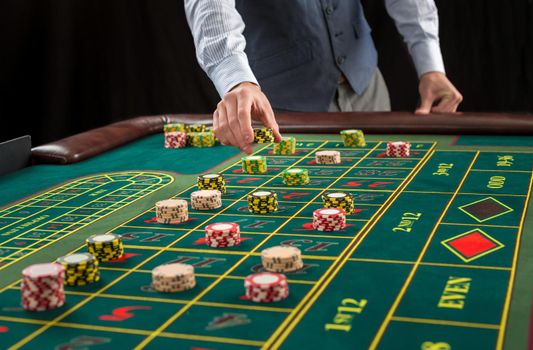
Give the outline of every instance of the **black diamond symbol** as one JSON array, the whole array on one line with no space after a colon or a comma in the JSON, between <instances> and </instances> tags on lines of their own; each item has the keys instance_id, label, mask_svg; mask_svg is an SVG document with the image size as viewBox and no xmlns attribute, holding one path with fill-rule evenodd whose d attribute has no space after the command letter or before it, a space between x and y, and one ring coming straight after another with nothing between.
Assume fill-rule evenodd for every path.
<instances>
[{"instance_id":1,"label":"black diamond symbol","mask_svg":"<svg viewBox=\"0 0 533 350\"><path fill-rule=\"evenodd\" d=\"M480 222L486 221L509 212L513 211L513 209L491 197L488 197L481 200L459 207L459 209L463 211L475 219Z\"/></svg>"}]
</instances>

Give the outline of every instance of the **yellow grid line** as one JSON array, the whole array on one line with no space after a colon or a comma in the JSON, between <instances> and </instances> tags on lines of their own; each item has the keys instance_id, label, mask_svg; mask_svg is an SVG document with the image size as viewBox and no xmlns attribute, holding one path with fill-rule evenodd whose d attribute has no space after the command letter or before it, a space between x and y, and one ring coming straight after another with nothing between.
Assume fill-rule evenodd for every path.
<instances>
[{"instance_id":1,"label":"yellow grid line","mask_svg":"<svg viewBox=\"0 0 533 350\"><path fill-rule=\"evenodd\" d=\"M10 348L14 349L19 348L36 337L37 336L58 323L64 318L74 312L93 299L101 294L106 290L123 279L143 265L157 256L166 250L164 247L155 254L142 261L127 272L111 281L105 286L96 291L90 296L59 315L42 327L31 333L19 341ZM165 247L168 248L182 239L187 236L187 234L183 235ZM194 188L195 184L194 184L181 191L178 195ZM3 288L0 293L19 282L17 281L12 284ZM133 218L132 220L143 215L149 210L146 210ZM203 224L200 224L190 231L192 232ZM266 146L256 152L260 152ZM226 169L232 168L229 165ZM79 250L79 247L73 251ZM214 215L215 216L219 214L220 212ZM120 225L116 226L120 228ZM231 205L227 207L228 209Z\"/></svg>"},{"instance_id":2,"label":"yellow grid line","mask_svg":"<svg viewBox=\"0 0 533 350\"><path fill-rule=\"evenodd\" d=\"M188 304L169 319L151 335L144 340L144 341L137 345L135 349L140 349L150 342L176 319L179 317L194 304L194 302L200 299L219 283L224 277L228 275L242 263L251 254L266 242L278 231L286 224L291 221L289 220L282 224L262 241L251 250L249 251L248 255L242 258L238 261L220 277L211 284L199 294ZM350 169L355 168L358 164L364 160L366 156L379 146L381 143L380 141L375 147L364 156L359 159ZM335 182L334 182L324 189L315 196L316 198L329 189ZM327 143L327 141L317 147L315 150L319 149ZM305 158L301 158L292 165L293 166L297 164ZM293 215L295 216L307 206L303 206L300 210ZM336 181L340 180L343 176L341 175ZM277 175L272 178L273 180ZM267 183L272 180L268 180Z\"/></svg>"},{"instance_id":3,"label":"yellow grid line","mask_svg":"<svg viewBox=\"0 0 533 350\"><path fill-rule=\"evenodd\" d=\"M86 218L92 218L91 221L85 223L75 228L70 232L68 232L70 226L76 225L76 223L71 223L57 222L57 224L68 224L67 226L59 230L53 231L53 237L62 232L67 232L67 233L53 239L48 237L49 242L37 248L32 248L32 251L19 257L14 258L14 260L4 265L0 266L0 270L4 269L13 264L26 258L30 255L40 251L68 236L69 236L82 229L105 217L134 203L139 199L151 194L156 191L173 183L174 179L170 174L143 171L138 174L149 174L153 176L158 175L158 183L148 185L148 186L139 192L148 192L143 196L135 199L129 202L123 202L123 200L116 201L113 203L126 203L113 209L104 207L91 214L86 216ZM18 239L23 235L29 232L24 232L5 241L0 244L0 248L2 248L1 244L5 244L14 240ZM50 221L46 221L31 230L35 230L44 225L53 224L54 222ZM164 177L160 175L163 174L165 178L169 177L171 181L166 184L161 184ZM84 206L95 202L100 202L99 198L85 203ZM35 243L23 248L20 251L30 248L40 242L35 242ZM71 215L68 213L63 213L58 218ZM103 215L99 213L107 210L111 211ZM18 254L15 252L5 258L9 258L13 255ZM121 172L113 173L113 175L119 174ZM101 185L107 185L110 183L105 183ZM112 191L122 190L122 188ZM106 194L106 196L113 195L111 194ZM119 181L128 181L128 179ZM87 192L91 192L90 188ZM125 185L130 186L131 184ZM97 176L96 174L93 178Z\"/></svg>"},{"instance_id":4,"label":"yellow grid line","mask_svg":"<svg viewBox=\"0 0 533 350\"><path fill-rule=\"evenodd\" d=\"M499 325L488 324L482 323L477 323L457 321L442 320L421 318L408 317L392 316L392 321L400 322L404 322L425 324L429 324L449 326L463 327L483 329L490 329L495 330L499 329Z\"/></svg>"},{"instance_id":5,"label":"yellow grid line","mask_svg":"<svg viewBox=\"0 0 533 350\"><path fill-rule=\"evenodd\" d=\"M436 223L418 257L415 263L393 303L370 345L369 349L375 349L378 345L387 327L406 291L412 280L425 253L429 246L438 227L460 190L470 172L470 171L479 155L479 151L477 151L474 156L461 181L439 217Z\"/></svg>"},{"instance_id":6,"label":"yellow grid line","mask_svg":"<svg viewBox=\"0 0 533 350\"><path fill-rule=\"evenodd\" d=\"M427 262L420 262L420 265L427 266L453 267L476 269L499 270L505 271L509 271L512 269L509 267L491 266L475 265L455 264L449 263ZM382 259L360 258L349 258L348 261L361 262L387 263L390 264L398 264L413 265L417 262L413 261L393 260Z\"/></svg>"},{"instance_id":7,"label":"yellow grid line","mask_svg":"<svg viewBox=\"0 0 533 350\"><path fill-rule=\"evenodd\" d=\"M232 338L216 337L204 335L194 335L179 333L164 332L160 336L168 338L205 341L210 341L222 343L240 345L261 346L263 342L259 341L239 339ZM56 327L79 329L93 330L123 334L131 334L144 336L148 335L153 331L147 330L143 330L128 328L124 328L86 324L82 324L67 322L57 322ZM0 320L18 323L23 323L41 325L46 325L47 321L45 320L39 320L27 319L12 317L0 316Z\"/></svg>"},{"instance_id":8,"label":"yellow grid line","mask_svg":"<svg viewBox=\"0 0 533 350\"><path fill-rule=\"evenodd\" d=\"M481 226L483 227L502 228L519 228L519 226L513 226L499 225L495 225L478 223L474 223L468 224L462 223L442 222L441 221L441 225L463 226L472 226L477 227Z\"/></svg>"},{"instance_id":9,"label":"yellow grid line","mask_svg":"<svg viewBox=\"0 0 533 350\"><path fill-rule=\"evenodd\" d=\"M283 323L279 326L271 337L267 341L265 347L270 348L278 348L303 317L329 284L344 265L348 259L347 257L343 262L332 264L328 270L322 275L317 284L300 302L295 309ZM418 173L432 156L435 152L433 151L427 153L425 157L413 168L411 172L397 189L384 204L383 206L359 233L358 237L354 237L353 241L354 245L349 245L339 256L339 258L343 256L349 257L363 240L372 228L386 212L400 194L403 193L403 189L415 178ZM311 300L306 300L309 295ZM291 319L292 315L296 318Z\"/></svg>"},{"instance_id":10,"label":"yellow grid line","mask_svg":"<svg viewBox=\"0 0 533 350\"><path fill-rule=\"evenodd\" d=\"M521 238L523 231L523 227L530 198L533 185L533 171L531 171L530 178L529 187L526 199L524 203L524 207L523 209L517 236L513 259L512 268L510 276L502 314L502 318L500 324L500 330L498 336L496 349L503 349L503 344L505 337L505 331L507 326L507 322L513 287L515 276L516 278L516 267L517 267L519 251L521 242Z\"/></svg>"},{"instance_id":11,"label":"yellow grid line","mask_svg":"<svg viewBox=\"0 0 533 350\"><path fill-rule=\"evenodd\" d=\"M279 232L275 235L280 236L298 236L305 237L326 238L333 239L337 238L346 239L350 239L354 237L339 234L338 236L330 235L320 235L297 233L279 233ZM156 227L158 228L151 228L156 231L161 230L166 231L164 230L173 231L183 231L187 232L191 229L179 228L170 228ZM261 232L241 231L241 234L262 235L268 234L269 233ZM128 225L124 225L119 228L132 228L145 229L147 228L142 226ZM145 249L150 249L153 247L159 247L157 246L141 246ZM202 232L204 230L197 230L198 232Z\"/></svg>"}]
</instances>

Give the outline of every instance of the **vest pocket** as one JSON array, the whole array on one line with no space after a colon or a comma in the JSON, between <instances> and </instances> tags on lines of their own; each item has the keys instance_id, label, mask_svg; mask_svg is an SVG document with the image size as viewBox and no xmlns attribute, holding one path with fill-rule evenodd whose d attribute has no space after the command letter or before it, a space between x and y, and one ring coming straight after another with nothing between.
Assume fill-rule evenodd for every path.
<instances>
[{"instance_id":1,"label":"vest pocket","mask_svg":"<svg viewBox=\"0 0 533 350\"><path fill-rule=\"evenodd\" d=\"M269 53L268 55L261 57L255 57L251 54L248 55L250 65L257 79L264 79L290 70L298 67L312 60L313 56L311 45L308 41L294 43L294 44L285 49L279 50L275 53Z\"/></svg>"}]
</instances>

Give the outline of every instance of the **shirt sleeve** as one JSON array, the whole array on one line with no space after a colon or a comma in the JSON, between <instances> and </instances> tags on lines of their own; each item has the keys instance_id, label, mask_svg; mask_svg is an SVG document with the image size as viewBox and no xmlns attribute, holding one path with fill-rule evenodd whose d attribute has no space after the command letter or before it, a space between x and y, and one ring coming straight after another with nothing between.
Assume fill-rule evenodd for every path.
<instances>
[{"instance_id":1,"label":"shirt sleeve","mask_svg":"<svg viewBox=\"0 0 533 350\"><path fill-rule=\"evenodd\" d=\"M434 0L386 0L385 4L389 15L394 19L397 28L407 45L419 77L423 74L432 71L445 72L439 39L439 22L437 9Z\"/></svg>"},{"instance_id":2,"label":"shirt sleeve","mask_svg":"<svg viewBox=\"0 0 533 350\"><path fill-rule=\"evenodd\" d=\"M184 0L186 17L194 39L197 59L200 65L212 81L221 97L236 85L242 82L250 82L259 85L249 65L247 57L244 51L246 43L243 32L245 26L243 21L236 9L234 0Z\"/></svg>"}]
</instances>

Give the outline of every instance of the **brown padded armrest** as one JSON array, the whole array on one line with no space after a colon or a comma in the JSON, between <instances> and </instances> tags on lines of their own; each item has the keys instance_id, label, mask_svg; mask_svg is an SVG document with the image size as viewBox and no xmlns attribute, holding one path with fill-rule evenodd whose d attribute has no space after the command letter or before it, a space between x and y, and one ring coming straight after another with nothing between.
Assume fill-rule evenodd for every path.
<instances>
[{"instance_id":1,"label":"brown padded armrest","mask_svg":"<svg viewBox=\"0 0 533 350\"><path fill-rule=\"evenodd\" d=\"M523 114L495 113L474 113L434 114L421 116L406 112L298 113L276 113L276 118L282 132L307 133L332 133L349 128L355 128L362 129L365 133L374 134L384 133L393 134L449 134L453 135L470 134L517 135L533 135L533 115ZM204 115L174 114L174 115L144 116L122 121L74 135L57 141L36 147L32 151L32 159L34 164L67 164L81 161L115 148L148 135L162 132L164 124L174 122L212 124L212 115Z\"/></svg>"}]
</instances>

